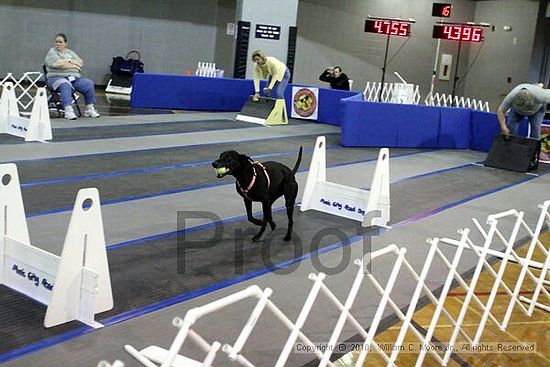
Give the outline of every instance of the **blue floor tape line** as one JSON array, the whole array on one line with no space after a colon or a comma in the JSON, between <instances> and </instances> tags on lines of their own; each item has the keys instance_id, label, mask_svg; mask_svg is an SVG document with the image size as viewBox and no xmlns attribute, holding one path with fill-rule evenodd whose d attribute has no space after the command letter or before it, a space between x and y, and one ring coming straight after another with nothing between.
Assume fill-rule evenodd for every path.
<instances>
[{"instance_id":1,"label":"blue floor tape line","mask_svg":"<svg viewBox=\"0 0 550 367\"><path fill-rule=\"evenodd\" d=\"M59 178L40 181L32 181L21 184L22 188L27 187L46 186L46 185L67 183L71 182L75 182L83 180L97 180L120 176L142 174L153 173L191 167L206 165L210 165L216 157L212 157L213 160L188 162L164 166L152 167L115 171L107 173L94 174ZM295 151L285 151L259 155L254 156L253 158L261 158L283 156L297 154L297 150ZM331 146L327 146L327 150L346 149L338 145L333 145ZM309 149L304 149L303 152L311 152L315 149L311 148Z\"/></svg>"},{"instance_id":2,"label":"blue floor tape line","mask_svg":"<svg viewBox=\"0 0 550 367\"><path fill-rule=\"evenodd\" d=\"M175 189L142 195L130 196L117 199L102 201L101 205L104 206L144 199L193 191L222 186L234 185L233 181L228 183L215 183L196 186L179 189ZM49 210L30 213L27 214L27 218L35 217L65 212L72 211L73 207L58 208ZM327 168L333 168L356 164L375 161L378 159L371 159L367 160L360 160L341 163L331 165L327 165ZM434 150L429 150L425 151L399 154L394 155L392 158L399 158L407 156L427 153ZM308 170L308 168L303 168L298 170L298 172L303 172ZM296 152L292 153L296 155Z\"/></svg>"},{"instance_id":3,"label":"blue floor tape line","mask_svg":"<svg viewBox=\"0 0 550 367\"><path fill-rule=\"evenodd\" d=\"M282 268L287 267L293 264L343 247L352 244L364 236L354 236L349 239L347 243L339 242L282 263L237 277L219 282L163 301L102 320L99 321L106 326L108 326L156 311L181 302L190 300L233 285L238 284L243 282ZM87 326L83 326L69 332L34 343L0 355L0 364L10 360L22 357L27 354L32 353L89 333L96 330ZM546 175L546 174L539 176L529 176L524 179L514 183L498 187L443 206L439 208L422 213L392 225L393 228L401 227L427 218L441 212L487 195L513 187ZM367 234L372 235L387 231L385 229L380 229Z\"/></svg>"}]
</instances>

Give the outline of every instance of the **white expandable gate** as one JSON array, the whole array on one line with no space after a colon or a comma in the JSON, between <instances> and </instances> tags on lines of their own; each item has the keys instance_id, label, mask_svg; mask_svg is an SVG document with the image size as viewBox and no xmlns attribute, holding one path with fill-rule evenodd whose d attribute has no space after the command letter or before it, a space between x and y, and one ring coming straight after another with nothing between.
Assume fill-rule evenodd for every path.
<instances>
[{"instance_id":1,"label":"white expandable gate","mask_svg":"<svg viewBox=\"0 0 550 367\"><path fill-rule=\"evenodd\" d=\"M23 138L27 141L37 141L44 142L52 139L52 131L47 99L46 89L42 87L37 89L30 118L21 117L17 101L13 84L9 82L4 82L0 102L0 133L9 134Z\"/></svg>"},{"instance_id":2,"label":"white expandable gate","mask_svg":"<svg viewBox=\"0 0 550 367\"><path fill-rule=\"evenodd\" d=\"M11 83L15 90L17 95L16 99L19 106L21 110L27 110L31 106L34 101L34 97L30 92L38 87L38 82L42 79L43 75L41 72L25 72L22 76L18 78L12 73L8 73L4 78L0 80L0 86L2 86L6 83Z\"/></svg>"},{"instance_id":3,"label":"white expandable gate","mask_svg":"<svg viewBox=\"0 0 550 367\"><path fill-rule=\"evenodd\" d=\"M29 235L16 164L1 164L0 169L0 283L47 305L44 326L50 327L77 320L93 327L102 327L95 320L95 314L113 309L113 301L101 212L101 205L97 189L93 188L82 189L78 192L61 255L58 256L31 245Z\"/></svg>"},{"instance_id":4,"label":"white expandable gate","mask_svg":"<svg viewBox=\"0 0 550 367\"><path fill-rule=\"evenodd\" d=\"M326 140L323 135L317 138L301 203L301 212L312 209L347 218L360 221L364 227L371 226L378 226L387 227L390 217L390 195L389 172L389 148L380 149L373 178L369 190L347 186L327 181L326 176Z\"/></svg>"},{"instance_id":5,"label":"white expandable gate","mask_svg":"<svg viewBox=\"0 0 550 367\"><path fill-rule=\"evenodd\" d=\"M472 98L466 97L453 96L448 94L441 93L437 93L433 94L429 94L425 99L425 104L429 106L448 107L457 107L468 108L479 111L490 112L489 106L488 102Z\"/></svg>"},{"instance_id":6,"label":"white expandable gate","mask_svg":"<svg viewBox=\"0 0 550 367\"><path fill-rule=\"evenodd\" d=\"M365 101L374 102L379 102L407 104L419 104L421 97L418 85L402 83L384 83L381 95L380 94L380 90L382 86L380 82L367 82L363 94Z\"/></svg>"},{"instance_id":7,"label":"white expandable gate","mask_svg":"<svg viewBox=\"0 0 550 367\"><path fill-rule=\"evenodd\" d=\"M386 285L382 285L370 271L364 260L354 260L357 270L345 302L340 301L324 282L326 275L322 273L308 275L313 285L295 322L291 321L270 299L272 292L271 288L261 289L255 285L206 305L189 310L183 320L177 317L172 322L179 330L168 351L158 346L150 346L140 351L129 345L125 346L126 351L147 367L175 367L212 366L220 349L233 362L240 366L253 367L253 363L241 353L264 309L268 309L290 332L285 344L273 366L284 367L297 341L304 343L319 361L318 367L336 366L330 359L347 321L362 336L363 343L354 366L361 367L365 365L368 354L372 351L383 358L387 366L397 366L397 358L402 351L406 335L412 335L420 347L415 366L422 366L428 354L440 365L446 366L457 347L459 335L473 346L478 345L488 320L505 331L515 306L519 307L526 315L531 316L536 306L549 311L548 305L539 301L542 292L548 301L550 294L545 288L550 261L549 250L538 240L545 222L550 223L549 200L540 205L541 212L534 231L525 223L522 211L512 210L488 216L486 231L474 218L474 223L482 235L483 242L481 246L475 244L468 229L459 230L460 239L438 238L428 239L429 248L419 275L406 258L406 249L391 245L367 255L371 261L386 256L395 257ZM199 319L250 298L258 299L250 316L233 344L222 344L218 341L207 342L193 327ZM327 297L340 312L336 325L327 342L318 348L302 329L320 293ZM350 312L361 289L364 280L370 282L381 297L370 325L368 332ZM397 338L391 348L383 348L374 339L387 306L391 308L402 322ZM411 300L404 314L392 298L392 292L400 271L404 271L416 281ZM436 307L427 330L419 330L412 321L414 313L423 294ZM439 297L435 296L428 286L427 282L436 254L448 270ZM445 307L445 301L455 281L467 291L466 295L456 320ZM472 301L483 311L482 317L474 336L469 335L463 325L469 306ZM480 274L484 267L495 279L486 304L475 293ZM502 321L499 322L492 307L499 287L504 288L511 298ZM189 337L207 354L202 362L190 359L180 354L181 347ZM466 251L472 251L476 256L474 272L469 282L460 275L458 269ZM504 282L503 275L508 262L516 263L522 268L513 289ZM438 340L434 335L441 315L450 320L452 333L448 340ZM525 258L521 258L514 249L521 229L525 229L531 238ZM526 275L537 285L531 298L518 297L523 286ZM514 223L507 238L504 234L500 220L508 221L511 217ZM535 248L539 249L546 259L542 264L530 260ZM442 252L441 246L456 245L456 250L451 260ZM497 271L493 270L488 261L494 255L502 259ZM505 250L490 249L498 244L505 244ZM539 268L540 272L538 276L533 273L531 267ZM218 361L218 365L228 365L223 361ZM521 302L528 302L529 308L525 307ZM387 354L383 349L391 351ZM473 265L469 260L467 265Z\"/></svg>"}]
</instances>

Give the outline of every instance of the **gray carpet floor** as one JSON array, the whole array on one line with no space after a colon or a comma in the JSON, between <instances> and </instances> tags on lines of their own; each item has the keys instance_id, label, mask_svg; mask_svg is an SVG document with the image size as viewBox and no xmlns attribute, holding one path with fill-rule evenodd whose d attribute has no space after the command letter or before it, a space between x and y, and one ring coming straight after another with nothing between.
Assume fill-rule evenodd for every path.
<instances>
[{"instance_id":1,"label":"gray carpet floor","mask_svg":"<svg viewBox=\"0 0 550 367\"><path fill-rule=\"evenodd\" d=\"M93 365L102 359L122 359L128 367L139 365L123 352L122 345L129 343L139 348L153 344L168 347L176 330L169 325L173 315L183 316L186 310L253 284L275 289L274 300L292 317L296 316L309 288L307 277L309 272L333 267L340 270L326 280L337 295L344 298L355 270L350 260L394 242L408 248L408 257L418 269L427 250L425 239L432 236L452 236L460 226L470 225L469 219L516 207L526 210L528 220L534 220L537 204L546 199L550 182L545 164L539 171L539 177L487 168L469 164L483 159L484 153L464 151L391 150L392 188L392 230L381 233L368 229L364 238L359 223L315 212L295 212L295 238L291 245L279 241L286 226L285 212L279 209L274 212L278 228L259 243L251 243L250 236L256 229L243 218L242 201L236 196L231 179L216 180L208 163L222 151L233 148L264 160L276 160L292 166L298 145L312 148L316 134L326 134L329 147L327 157L329 179L357 187L369 187L377 149L344 149L338 146L339 137L335 129L318 123L274 128L243 128L238 135L223 131L222 136L189 133L155 135L145 144L127 138L117 144L115 138L83 147L71 142L42 145L33 151L23 145L13 145L12 157L18 159L26 210L30 217L31 239L47 250L57 253L68 218L66 208L71 205L78 187L99 187L102 200L116 308L97 317L108 327L94 331L75 323L48 330L41 329L44 307L7 289L0 291L0 352L6 366L74 366ZM269 366L282 344L286 330L267 315L261 319L257 329L263 331L247 343L246 353L258 366ZM225 311L200 324L201 333L217 340L232 341L252 304L246 302L242 307ZM177 210L207 210L224 220L223 236L215 242L200 242L212 238L214 226L198 219L186 224L186 232L177 220ZM313 312L306 331L323 341L338 314L327 302L321 300L316 310L327 309L328 313ZM372 297L372 289L366 289L358 299L354 315L366 326L372 317L378 297ZM401 279L394 293L398 304L406 306L413 282L405 277ZM286 271L267 271L272 266L310 253ZM436 289L442 282L443 267L440 263L432 269L431 286ZM386 279L389 259L383 259L372 266L380 278ZM299 365L310 361L312 356L295 354L290 365ZM321 229L331 229L335 232L319 241L313 240ZM302 170L308 170L311 154L310 148L303 157ZM466 255L461 271L472 269ZM186 348L184 353L197 357L200 351ZM334 245L342 241L338 234L349 240L346 246ZM346 327L344 337L353 337L354 331ZM307 172L296 175L302 186Z\"/></svg>"}]
</instances>

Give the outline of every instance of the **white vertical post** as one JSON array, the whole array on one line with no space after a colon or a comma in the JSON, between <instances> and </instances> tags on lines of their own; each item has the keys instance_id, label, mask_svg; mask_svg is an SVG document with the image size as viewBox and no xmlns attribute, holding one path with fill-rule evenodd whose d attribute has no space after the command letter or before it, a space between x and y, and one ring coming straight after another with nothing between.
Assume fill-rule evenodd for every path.
<instances>
[{"instance_id":1,"label":"white vertical post","mask_svg":"<svg viewBox=\"0 0 550 367\"><path fill-rule=\"evenodd\" d=\"M326 140L324 136L319 136L316 140L314 151L311 161L309 170L300 208L301 211L305 211L312 208L314 203L311 202L311 198L313 194L317 182L326 182Z\"/></svg>"},{"instance_id":2,"label":"white vertical post","mask_svg":"<svg viewBox=\"0 0 550 367\"><path fill-rule=\"evenodd\" d=\"M46 89L42 87L37 89L27 131L25 138L25 141L39 141L43 142L47 140L52 140L52 130L48 106Z\"/></svg>"}]
</instances>

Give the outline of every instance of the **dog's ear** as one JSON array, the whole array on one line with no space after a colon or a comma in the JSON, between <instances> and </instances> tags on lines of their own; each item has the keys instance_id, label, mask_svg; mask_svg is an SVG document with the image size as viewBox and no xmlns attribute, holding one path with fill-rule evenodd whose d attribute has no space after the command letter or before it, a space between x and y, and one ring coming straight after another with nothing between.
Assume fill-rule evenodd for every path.
<instances>
[{"instance_id":1,"label":"dog's ear","mask_svg":"<svg viewBox=\"0 0 550 367\"><path fill-rule=\"evenodd\" d=\"M252 161L251 157L248 156L244 154L239 154L239 160L242 162L247 162Z\"/></svg>"}]
</instances>

